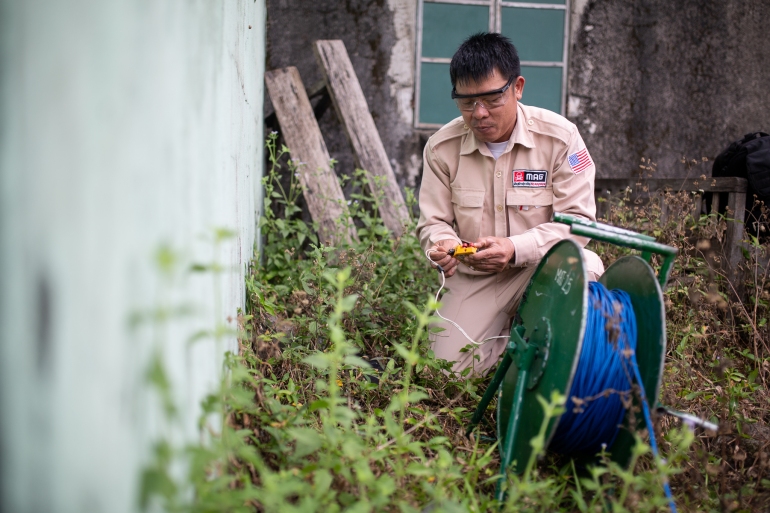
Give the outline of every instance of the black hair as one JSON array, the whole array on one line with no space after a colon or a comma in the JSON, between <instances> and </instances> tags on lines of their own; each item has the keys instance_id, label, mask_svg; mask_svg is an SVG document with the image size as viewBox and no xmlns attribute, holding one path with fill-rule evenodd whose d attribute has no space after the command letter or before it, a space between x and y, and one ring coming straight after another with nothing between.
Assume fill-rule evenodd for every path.
<instances>
[{"instance_id":1,"label":"black hair","mask_svg":"<svg viewBox=\"0 0 770 513\"><path fill-rule=\"evenodd\" d=\"M508 38L498 33L480 32L469 37L462 43L452 58L450 65L450 77L452 86L456 87L457 83L466 83L471 80L477 82L490 77L496 68L504 78L516 77L520 76L520 60L516 48Z\"/></svg>"}]
</instances>

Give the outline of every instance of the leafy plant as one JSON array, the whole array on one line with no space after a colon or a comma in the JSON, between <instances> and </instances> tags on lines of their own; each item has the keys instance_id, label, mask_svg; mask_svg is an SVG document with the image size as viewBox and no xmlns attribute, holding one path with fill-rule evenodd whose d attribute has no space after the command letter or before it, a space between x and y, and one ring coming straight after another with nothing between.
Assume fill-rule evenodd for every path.
<instances>
[{"instance_id":1,"label":"leafy plant","mask_svg":"<svg viewBox=\"0 0 770 513\"><path fill-rule=\"evenodd\" d=\"M639 432L629 468L620 467L602 453L596 466L578 470L573 462L545 453L544 430L548 420L562 412L565 398L557 394L540 402L547 415L539 435L532 440L533 455L521 477L508 473L505 502L494 500L500 466L493 422L467 438L463 433L487 380L448 375L451 364L433 358L427 337L438 279L425 261L411 225L399 239L392 238L377 216L378 197L367 191L361 170L351 176L350 224L356 226L360 242L346 247L320 246L313 227L302 215L301 187L295 173L299 164L287 160L288 148L278 148L275 133L266 142L271 168L265 178L265 210L260 222L264 243L246 278L247 308L238 315L239 354L227 354L222 384L204 402L200 425L203 443L180 444L168 439L157 442L154 459L143 474L142 506L183 512L409 511L666 511L663 483L671 480L681 508L690 511L747 510L767 503L767 480L758 450L752 465L743 449L747 429L767 422L765 384L768 360L756 349L766 343L768 307L764 267L745 288L755 299L738 304L729 290L739 288L718 265L720 259L705 246L717 248L726 220L718 215L694 215L692 195L640 190L609 199L608 222L652 235L681 249L667 294L669 351L662 395L667 403L721 422L721 437L695 436L689 428L675 428L668 419L658 419L659 439L666 461L654 460ZM608 264L624 252L621 248L592 243ZM164 379L151 380L164 394ZM217 266L204 266L200 270L217 273ZM153 371L163 376L162 360Z\"/></svg>"}]
</instances>

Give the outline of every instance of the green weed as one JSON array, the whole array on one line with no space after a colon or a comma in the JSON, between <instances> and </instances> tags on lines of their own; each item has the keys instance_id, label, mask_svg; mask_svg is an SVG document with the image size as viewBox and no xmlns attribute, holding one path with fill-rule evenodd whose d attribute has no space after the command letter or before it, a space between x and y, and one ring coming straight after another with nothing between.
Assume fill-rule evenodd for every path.
<instances>
[{"instance_id":1,"label":"green weed","mask_svg":"<svg viewBox=\"0 0 770 513\"><path fill-rule=\"evenodd\" d=\"M505 502L494 500L500 464L493 422L467 438L463 433L487 380L447 375L450 364L433 358L427 337L438 279L424 260L411 225L399 239L391 238L377 216L378 196L365 189L360 171L353 176L349 224L356 226L360 242L343 248L320 245L312 225L303 216L301 189L285 147L279 148L274 134L267 144L271 168L264 180L267 201L260 225L265 242L246 279L247 305L238 316L239 354L226 354L222 385L204 401L200 426L202 443L176 444L170 439L157 443L154 459L143 474L141 506L175 512L344 512L395 511L404 512L667 511L662 482L671 480L681 511L748 511L767 502L768 478L759 448L749 456L744 441L752 426L767 424L766 359L757 349L765 345L768 310L764 268L746 288L756 298L741 309L730 296L728 279L701 241L719 241L725 221L717 216L684 215L693 197L663 193L669 215L663 219L659 202L638 202L630 191L610 200L607 222L657 236L661 241L682 248L667 295L669 349L662 399L671 405L721 422L720 437L708 437L658 418L659 440L666 461L654 460L640 432L628 468L620 467L603 454L590 469L578 469L572 461L546 454L544 431L532 440L533 455L521 477L508 472ZM548 420L562 411L565 398L557 395L541 402ZM611 246L592 244L608 264L626 251ZM151 381L167 396L161 361ZM216 266L199 269L218 273Z\"/></svg>"}]
</instances>

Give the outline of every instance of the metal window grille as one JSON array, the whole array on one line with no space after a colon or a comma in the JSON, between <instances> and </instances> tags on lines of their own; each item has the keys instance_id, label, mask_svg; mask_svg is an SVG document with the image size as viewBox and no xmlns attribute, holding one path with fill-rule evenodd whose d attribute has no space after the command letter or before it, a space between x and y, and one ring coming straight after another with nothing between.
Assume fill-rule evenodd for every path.
<instances>
[{"instance_id":1,"label":"metal window grille","mask_svg":"<svg viewBox=\"0 0 770 513\"><path fill-rule=\"evenodd\" d=\"M520 50L522 73L526 78L525 68L539 68L548 73L547 69L560 70L561 80L558 105L558 110L563 116L566 108L568 48L569 49L569 0L562 0L563 3L555 3L559 0L548 0L524 2L512 2L501 0L419 0L417 16L415 87L414 124L415 128L428 129L440 128L446 120L439 122L430 119L431 112L422 113L423 101L423 78L435 72L439 67L448 67L454 48L447 48L445 52L451 52L441 56L425 55L424 41L426 21L430 25L430 11L426 20L426 4L434 10L442 6L469 6L486 7L488 11L486 26L482 28L491 32L501 32L511 38ZM536 17L561 11L563 22L558 35L552 27L550 32L552 36L561 35L561 59L549 59L529 60L523 55L514 35L505 32L504 22L525 14ZM450 86L445 90L437 91L426 99L433 101L437 94L443 102L443 96L449 99ZM469 26L466 32L459 36L463 39L477 30ZM527 89L525 85L523 102L527 104ZM435 53L435 42L429 45ZM448 70L445 75L448 84ZM538 14L535 10L543 11ZM467 8L465 12L471 13ZM458 110L455 115L460 115Z\"/></svg>"}]
</instances>

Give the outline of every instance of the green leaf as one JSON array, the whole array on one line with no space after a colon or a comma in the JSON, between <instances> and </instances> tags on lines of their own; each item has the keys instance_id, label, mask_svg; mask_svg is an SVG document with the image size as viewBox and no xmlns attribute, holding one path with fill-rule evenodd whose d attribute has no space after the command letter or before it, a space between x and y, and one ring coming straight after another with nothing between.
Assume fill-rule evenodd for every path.
<instances>
[{"instance_id":1,"label":"green leaf","mask_svg":"<svg viewBox=\"0 0 770 513\"><path fill-rule=\"evenodd\" d=\"M692 400L704 394L706 392L702 391L696 391L688 394L685 397L686 400Z\"/></svg>"},{"instance_id":2,"label":"green leaf","mask_svg":"<svg viewBox=\"0 0 770 513\"><path fill-rule=\"evenodd\" d=\"M411 403L416 403L424 399L425 399L429 398L428 394L418 391L414 391L409 393L407 397L407 401Z\"/></svg>"},{"instance_id":3,"label":"green leaf","mask_svg":"<svg viewBox=\"0 0 770 513\"><path fill-rule=\"evenodd\" d=\"M430 476L434 474L434 470L427 466L423 464L417 463L411 463L406 467L406 472L411 475L418 476Z\"/></svg>"},{"instance_id":4,"label":"green leaf","mask_svg":"<svg viewBox=\"0 0 770 513\"><path fill-rule=\"evenodd\" d=\"M350 355L344 357L343 362L344 364L356 367L369 368L371 367L370 363L359 357Z\"/></svg>"},{"instance_id":5,"label":"green leaf","mask_svg":"<svg viewBox=\"0 0 770 513\"><path fill-rule=\"evenodd\" d=\"M227 228L219 227L214 230L215 240L218 242L232 238L233 238L238 234L234 230Z\"/></svg>"},{"instance_id":6,"label":"green leaf","mask_svg":"<svg viewBox=\"0 0 770 513\"><path fill-rule=\"evenodd\" d=\"M331 486L333 481L333 477L331 473L326 469L320 469L315 472L313 480L314 484L313 489L314 487L315 496L320 498L324 494L329 490Z\"/></svg>"},{"instance_id":7,"label":"green leaf","mask_svg":"<svg viewBox=\"0 0 770 513\"><path fill-rule=\"evenodd\" d=\"M321 409L327 409L330 407L331 403L326 399L318 399L310 404L308 410L312 412Z\"/></svg>"},{"instance_id":8,"label":"green leaf","mask_svg":"<svg viewBox=\"0 0 770 513\"><path fill-rule=\"evenodd\" d=\"M304 358L303 358L302 362L319 369L324 370L330 367L331 363L331 359L330 355L319 352L317 352Z\"/></svg>"},{"instance_id":9,"label":"green leaf","mask_svg":"<svg viewBox=\"0 0 770 513\"><path fill-rule=\"evenodd\" d=\"M358 294L354 294L344 297L341 302L340 307L343 311L347 312L351 311L354 307L358 298Z\"/></svg>"},{"instance_id":10,"label":"green leaf","mask_svg":"<svg viewBox=\"0 0 770 513\"><path fill-rule=\"evenodd\" d=\"M323 445L323 440L319 432L314 429L294 427L287 429L287 434L295 443L294 458L302 458L314 452Z\"/></svg>"},{"instance_id":11,"label":"green leaf","mask_svg":"<svg viewBox=\"0 0 770 513\"><path fill-rule=\"evenodd\" d=\"M155 261L157 266L162 273L167 275L171 274L179 259L178 255L167 245L163 245L155 252Z\"/></svg>"},{"instance_id":12,"label":"green leaf","mask_svg":"<svg viewBox=\"0 0 770 513\"><path fill-rule=\"evenodd\" d=\"M408 349L402 345L395 342L391 343L399 355L406 361L412 365L414 365L418 362L419 358L418 354L412 352Z\"/></svg>"}]
</instances>

